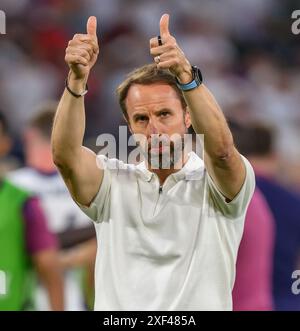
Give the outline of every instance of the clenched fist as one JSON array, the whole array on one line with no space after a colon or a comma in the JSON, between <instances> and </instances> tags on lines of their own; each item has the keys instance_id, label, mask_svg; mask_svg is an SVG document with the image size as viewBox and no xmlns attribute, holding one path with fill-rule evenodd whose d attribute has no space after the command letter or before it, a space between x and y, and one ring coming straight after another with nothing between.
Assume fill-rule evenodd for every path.
<instances>
[{"instance_id":1,"label":"clenched fist","mask_svg":"<svg viewBox=\"0 0 300 331\"><path fill-rule=\"evenodd\" d=\"M185 55L178 45L175 38L170 34L169 29L169 14L165 14L161 17L160 24L160 33L162 45L159 45L157 37L150 39L150 52L152 56L153 56L158 68L168 69L178 78L180 82L184 84L190 82L192 79L192 68L190 64Z\"/></svg>"},{"instance_id":2,"label":"clenched fist","mask_svg":"<svg viewBox=\"0 0 300 331\"><path fill-rule=\"evenodd\" d=\"M99 49L96 30L97 28L97 20L95 16L90 16L87 22L87 34L75 34L72 40L69 41L68 46L66 50L65 60L69 67L72 75L74 79L79 80L86 80L92 67L93 67L98 57Z\"/></svg>"}]
</instances>

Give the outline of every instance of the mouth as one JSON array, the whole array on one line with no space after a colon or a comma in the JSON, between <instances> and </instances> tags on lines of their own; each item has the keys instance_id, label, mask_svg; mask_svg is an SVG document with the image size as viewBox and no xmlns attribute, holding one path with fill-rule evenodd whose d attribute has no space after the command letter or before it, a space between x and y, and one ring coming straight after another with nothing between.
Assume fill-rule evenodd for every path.
<instances>
[{"instance_id":1,"label":"mouth","mask_svg":"<svg viewBox=\"0 0 300 331\"><path fill-rule=\"evenodd\" d=\"M170 149L172 149L172 146L166 145L161 142L158 143L160 144L155 144L155 146L153 146L149 145L148 148L148 153L161 154Z\"/></svg>"}]
</instances>

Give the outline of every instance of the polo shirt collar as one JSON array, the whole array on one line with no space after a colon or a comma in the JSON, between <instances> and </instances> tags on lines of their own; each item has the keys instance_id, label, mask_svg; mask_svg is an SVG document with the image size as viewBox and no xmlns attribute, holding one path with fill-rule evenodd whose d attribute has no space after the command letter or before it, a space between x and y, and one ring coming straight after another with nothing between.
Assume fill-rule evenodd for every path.
<instances>
[{"instance_id":1,"label":"polo shirt collar","mask_svg":"<svg viewBox=\"0 0 300 331\"><path fill-rule=\"evenodd\" d=\"M143 161L137 165L136 168L137 172L141 177L143 179L148 182L151 180L154 174L154 173L150 171L147 169L145 161Z\"/></svg>"}]
</instances>

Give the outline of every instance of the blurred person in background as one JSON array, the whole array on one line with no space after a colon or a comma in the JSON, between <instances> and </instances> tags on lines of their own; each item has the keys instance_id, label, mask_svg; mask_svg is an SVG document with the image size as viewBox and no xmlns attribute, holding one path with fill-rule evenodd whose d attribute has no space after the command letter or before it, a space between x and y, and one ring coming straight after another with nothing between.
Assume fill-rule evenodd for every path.
<instances>
[{"instance_id":1,"label":"blurred person in background","mask_svg":"<svg viewBox=\"0 0 300 331\"><path fill-rule=\"evenodd\" d=\"M26 167L16 170L8 175L10 180L15 184L38 196L41 201L41 205L46 216L49 228L57 237L60 249L60 257L61 265L65 272L65 310L84 310L88 308L88 303L93 300L85 296L86 293L93 294L93 285L91 281L87 284L82 281L82 276L87 279L91 279L90 274L93 274L96 246L95 233L93 225L88 225L86 216L80 211L70 197L61 177L57 171L52 159L50 140L52 125L56 104L52 102L48 102L38 108L35 115L30 120L23 134L24 140L24 147ZM49 309L49 305L43 288L39 286L36 297L38 309L43 310Z\"/></svg>"},{"instance_id":2,"label":"blurred person in background","mask_svg":"<svg viewBox=\"0 0 300 331\"><path fill-rule=\"evenodd\" d=\"M57 248L57 243L56 239L48 229L46 220L38 199L25 190L21 189L13 184L0 173L0 266L1 276L5 275L2 286L5 290L0 295L0 310L33 310L36 308L34 304L32 296L35 284L35 280L33 270L35 270L41 282L45 287L49 301L51 310L64 310L63 295L63 283ZM3 158L9 151L11 145L6 122L4 115L0 113L0 158Z\"/></svg>"},{"instance_id":3,"label":"blurred person in background","mask_svg":"<svg viewBox=\"0 0 300 331\"><path fill-rule=\"evenodd\" d=\"M236 277L233 292L233 310L237 311L246 310L273 310L273 296L272 292L273 268L274 240L275 222L271 211L263 195L257 187L250 202L246 215L244 230L237 257L236 272ZM235 144L240 152L246 156L248 152L251 137L248 134L248 128L230 119L229 126L234 138Z\"/></svg>"},{"instance_id":4,"label":"blurred person in background","mask_svg":"<svg viewBox=\"0 0 300 331\"><path fill-rule=\"evenodd\" d=\"M250 146L247 155L255 170L257 187L260 189L267 201L274 216L276 227L275 245L273 261L273 293L275 308L277 310L300 310L300 297L292 293L291 287L292 283L292 275L293 271L299 269L300 245L300 196L286 187L279 183L275 176L280 176L279 160L274 147L275 143L276 133L270 126L262 124L254 123L249 127L249 140Z\"/></svg>"},{"instance_id":5,"label":"blurred person in background","mask_svg":"<svg viewBox=\"0 0 300 331\"><path fill-rule=\"evenodd\" d=\"M1 133L0 148L0 174L3 176L10 171L14 170L18 168L20 162L13 156L10 153L14 143L12 138L11 136L11 132L9 132L9 125L7 121L6 117L2 111L0 109L0 129Z\"/></svg>"},{"instance_id":6,"label":"blurred person in background","mask_svg":"<svg viewBox=\"0 0 300 331\"><path fill-rule=\"evenodd\" d=\"M94 300L94 276L95 260L97 248L97 244L95 239L87 240L80 244L75 244L72 248L61 250L59 258L62 269L66 271L77 268L81 268L83 273L81 281L80 281L84 295L85 303L85 308L89 310L93 310Z\"/></svg>"},{"instance_id":7,"label":"blurred person in background","mask_svg":"<svg viewBox=\"0 0 300 331\"><path fill-rule=\"evenodd\" d=\"M2 176L10 169L8 157L9 152L12 146L12 140L9 134L8 129L8 124L6 119L2 111L0 111L0 131L1 135L0 144L0 172L1 176Z\"/></svg>"}]
</instances>

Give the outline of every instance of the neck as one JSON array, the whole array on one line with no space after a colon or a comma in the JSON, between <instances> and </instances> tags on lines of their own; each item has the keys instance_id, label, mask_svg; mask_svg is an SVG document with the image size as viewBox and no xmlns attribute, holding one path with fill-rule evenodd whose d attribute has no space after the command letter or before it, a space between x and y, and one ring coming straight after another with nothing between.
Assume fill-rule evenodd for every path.
<instances>
[{"instance_id":1,"label":"neck","mask_svg":"<svg viewBox=\"0 0 300 331\"><path fill-rule=\"evenodd\" d=\"M27 166L31 167L35 169L40 172L45 173L52 173L56 171L57 170L53 162L45 162L42 160L40 160L36 162L27 162Z\"/></svg>"},{"instance_id":2,"label":"neck","mask_svg":"<svg viewBox=\"0 0 300 331\"><path fill-rule=\"evenodd\" d=\"M26 154L26 152L25 151L26 159L26 165L44 173L51 173L55 171L56 169L55 165L53 161L51 149L52 148L48 147L46 148L41 148L36 150L32 150L28 149Z\"/></svg>"}]
</instances>

